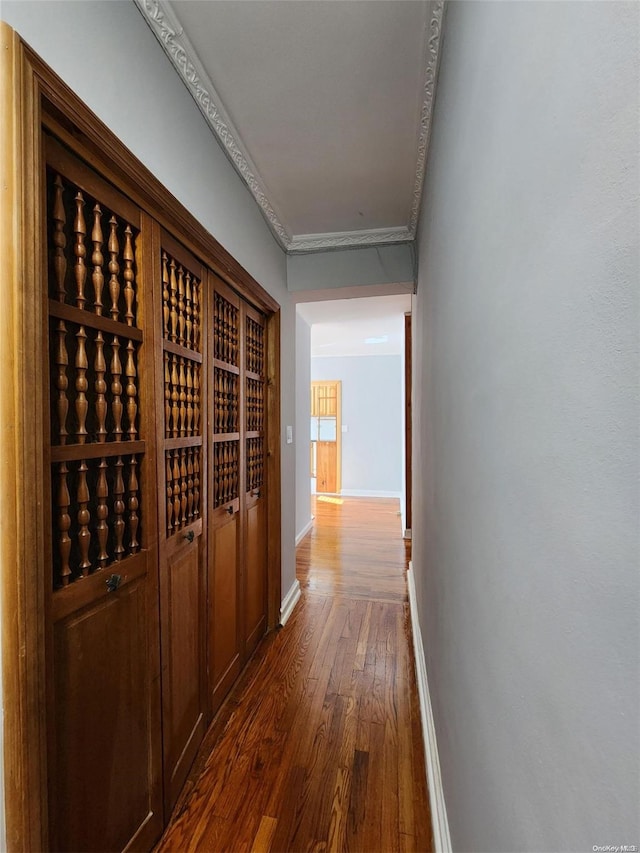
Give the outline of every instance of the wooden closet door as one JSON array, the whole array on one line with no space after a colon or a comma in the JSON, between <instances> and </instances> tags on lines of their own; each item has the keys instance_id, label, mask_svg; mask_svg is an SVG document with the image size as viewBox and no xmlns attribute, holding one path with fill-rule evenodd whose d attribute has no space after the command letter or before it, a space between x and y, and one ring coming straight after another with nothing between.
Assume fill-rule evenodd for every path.
<instances>
[{"instance_id":1,"label":"wooden closet door","mask_svg":"<svg viewBox=\"0 0 640 853\"><path fill-rule=\"evenodd\" d=\"M209 622L209 689L211 714L215 713L240 672L242 665L241 556L243 547L241 525L241 500L243 496L244 460L242 442L244 393L241 379L242 314L240 297L214 274L210 273L211 326L210 331L210 397L209 420L210 464L209 556L208 572L209 584L208 618Z\"/></svg>"},{"instance_id":2,"label":"wooden closet door","mask_svg":"<svg viewBox=\"0 0 640 853\"><path fill-rule=\"evenodd\" d=\"M156 262L157 326L161 332L162 344L158 347L156 411L158 430L158 471L159 493L165 496L159 504L160 548L160 598L164 772L166 813L170 813L182 788L206 728L206 576L205 572L206 534L202 516L206 500L206 448L203 443L204 412L203 363L205 351L204 269L183 246L156 226L154 252Z\"/></svg>"},{"instance_id":3,"label":"wooden closet door","mask_svg":"<svg viewBox=\"0 0 640 853\"><path fill-rule=\"evenodd\" d=\"M43 497L51 507L51 535L46 539L43 572L47 606L47 673L49 756L49 815L52 850L94 850L149 849L162 830L156 538L152 369L153 333L148 283L150 267L149 243L150 219L54 140L45 135L46 177L46 234L49 262L47 285L49 372L51 406L45 448L50 475L44 484Z\"/></svg>"},{"instance_id":4,"label":"wooden closet door","mask_svg":"<svg viewBox=\"0 0 640 853\"><path fill-rule=\"evenodd\" d=\"M267 548L265 454L265 369L266 340L264 316L248 305L244 305L243 383L244 387L244 446L245 450L244 551L243 603L244 648L245 657L250 655L266 632L267 620Z\"/></svg>"}]
</instances>

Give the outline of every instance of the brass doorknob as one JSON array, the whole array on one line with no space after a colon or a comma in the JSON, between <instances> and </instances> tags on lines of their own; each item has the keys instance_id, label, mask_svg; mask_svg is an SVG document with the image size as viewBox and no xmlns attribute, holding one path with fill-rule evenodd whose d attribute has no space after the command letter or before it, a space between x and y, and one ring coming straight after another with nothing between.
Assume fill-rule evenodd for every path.
<instances>
[{"instance_id":1,"label":"brass doorknob","mask_svg":"<svg viewBox=\"0 0 640 853\"><path fill-rule=\"evenodd\" d=\"M109 592L116 591L120 585L122 580L121 575L113 574L107 579L106 584Z\"/></svg>"},{"instance_id":2,"label":"brass doorknob","mask_svg":"<svg viewBox=\"0 0 640 853\"><path fill-rule=\"evenodd\" d=\"M187 540L189 543L193 542L194 538L195 538L195 534L193 530L189 530L184 536L183 538Z\"/></svg>"},{"instance_id":3,"label":"brass doorknob","mask_svg":"<svg viewBox=\"0 0 640 853\"><path fill-rule=\"evenodd\" d=\"M230 515L232 515L234 511L233 508L233 506L229 506L226 510L226 512Z\"/></svg>"}]
</instances>

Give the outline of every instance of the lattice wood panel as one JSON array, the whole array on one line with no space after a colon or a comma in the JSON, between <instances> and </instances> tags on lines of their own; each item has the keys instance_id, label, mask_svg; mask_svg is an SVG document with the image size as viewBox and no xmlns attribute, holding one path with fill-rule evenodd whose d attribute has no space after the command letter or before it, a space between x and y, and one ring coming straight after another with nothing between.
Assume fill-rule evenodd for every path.
<instances>
[{"instance_id":1,"label":"lattice wood panel","mask_svg":"<svg viewBox=\"0 0 640 853\"><path fill-rule=\"evenodd\" d=\"M235 433L239 431L239 376L222 368L216 367L214 371L214 430L215 434Z\"/></svg>"},{"instance_id":2,"label":"lattice wood panel","mask_svg":"<svg viewBox=\"0 0 640 853\"><path fill-rule=\"evenodd\" d=\"M264 484L264 442L262 436L246 439L246 488L248 492L257 490Z\"/></svg>"},{"instance_id":3,"label":"lattice wood panel","mask_svg":"<svg viewBox=\"0 0 640 853\"><path fill-rule=\"evenodd\" d=\"M240 354L239 339L239 313L238 308L225 299L220 293L216 292L214 300L214 358L238 367Z\"/></svg>"},{"instance_id":4,"label":"lattice wood panel","mask_svg":"<svg viewBox=\"0 0 640 853\"><path fill-rule=\"evenodd\" d=\"M240 469L239 450L239 441L222 441L214 444L214 507L217 508L234 500L239 497L239 473Z\"/></svg>"},{"instance_id":5,"label":"lattice wood panel","mask_svg":"<svg viewBox=\"0 0 640 853\"><path fill-rule=\"evenodd\" d=\"M264 358L265 354L264 337L264 326L259 322L247 315L246 322L246 360L245 369L249 372L261 375L264 373Z\"/></svg>"},{"instance_id":6,"label":"lattice wood panel","mask_svg":"<svg viewBox=\"0 0 640 853\"><path fill-rule=\"evenodd\" d=\"M201 404L202 364L201 338L202 318L201 308L203 293L201 280L197 272L177 257L175 252L163 247L161 254L164 391L164 417L166 492L166 536L170 537L199 518L201 514L200 501L202 459L202 427Z\"/></svg>"},{"instance_id":7,"label":"lattice wood panel","mask_svg":"<svg viewBox=\"0 0 640 853\"><path fill-rule=\"evenodd\" d=\"M247 308L245 322L245 362L244 366L245 384L245 427L246 431L245 442L246 467L245 471L246 491L253 497L258 496L264 483L265 457L264 431L265 425L265 382L264 378L265 362L265 339L264 318L254 310Z\"/></svg>"},{"instance_id":8,"label":"lattice wood panel","mask_svg":"<svg viewBox=\"0 0 640 853\"><path fill-rule=\"evenodd\" d=\"M200 435L201 401L200 397L201 377L201 365L188 359L166 351L163 353L164 365L165 432L165 438L191 437Z\"/></svg>"},{"instance_id":9,"label":"lattice wood panel","mask_svg":"<svg viewBox=\"0 0 640 853\"><path fill-rule=\"evenodd\" d=\"M176 532L199 518L201 514L200 500L201 474L201 447L190 447L165 452L167 509L167 536L171 536Z\"/></svg>"},{"instance_id":10,"label":"lattice wood panel","mask_svg":"<svg viewBox=\"0 0 640 853\"><path fill-rule=\"evenodd\" d=\"M47 169L48 250L49 254L49 356L51 372L51 419L53 586L57 589L140 550L140 498L139 473L144 444L139 438L138 351L144 337L137 324L138 287L136 257L137 228L57 170Z\"/></svg>"},{"instance_id":11,"label":"lattice wood panel","mask_svg":"<svg viewBox=\"0 0 640 853\"><path fill-rule=\"evenodd\" d=\"M264 394L264 381L255 379L249 377L246 380L246 395L245 399L246 425L247 432L264 430L265 405Z\"/></svg>"}]
</instances>

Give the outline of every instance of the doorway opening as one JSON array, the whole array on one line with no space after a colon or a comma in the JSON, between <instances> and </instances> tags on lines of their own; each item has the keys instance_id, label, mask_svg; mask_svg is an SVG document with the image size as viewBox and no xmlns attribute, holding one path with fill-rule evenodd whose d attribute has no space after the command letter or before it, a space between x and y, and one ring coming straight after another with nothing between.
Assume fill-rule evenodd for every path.
<instances>
[{"instance_id":1,"label":"doorway opening","mask_svg":"<svg viewBox=\"0 0 640 853\"><path fill-rule=\"evenodd\" d=\"M411 309L411 294L397 294L300 303L297 307L297 362L301 375L297 390L298 433L301 437L305 422L310 425L309 442L299 449L296 461L299 493L296 525L298 542L310 530L312 506L327 495L342 498L395 499L403 533L408 539L407 508L407 404L410 373L406 353L406 319Z\"/></svg>"}]
</instances>

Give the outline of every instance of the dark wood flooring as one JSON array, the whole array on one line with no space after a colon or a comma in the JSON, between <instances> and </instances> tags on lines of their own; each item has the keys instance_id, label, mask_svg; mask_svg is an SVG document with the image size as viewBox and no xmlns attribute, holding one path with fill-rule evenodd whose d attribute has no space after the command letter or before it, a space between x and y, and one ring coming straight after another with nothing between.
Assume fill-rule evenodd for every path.
<instances>
[{"instance_id":1,"label":"dark wood flooring","mask_svg":"<svg viewBox=\"0 0 640 853\"><path fill-rule=\"evenodd\" d=\"M315 503L316 526L297 549L297 571L303 595L286 626L265 638L210 730L158 851L169 851L369 851L432 851L431 827L409 622L405 574L408 547L402 539L397 500L318 497Z\"/></svg>"}]
</instances>

